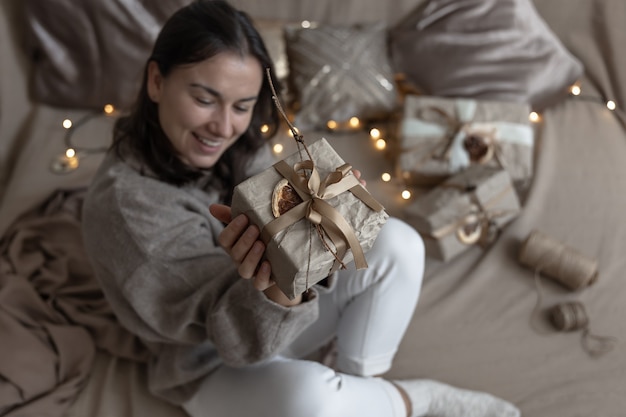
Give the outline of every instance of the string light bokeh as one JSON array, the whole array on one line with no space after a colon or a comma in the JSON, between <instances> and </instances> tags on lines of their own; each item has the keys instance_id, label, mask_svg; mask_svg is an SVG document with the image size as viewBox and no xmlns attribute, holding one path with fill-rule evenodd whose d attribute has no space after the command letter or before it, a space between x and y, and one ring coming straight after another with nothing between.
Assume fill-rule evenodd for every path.
<instances>
[{"instance_id":1,"label":"string light bokeh","mask_svg":"<svg viewBox=\"0 0 626 417\"><path fill-rule=\"evenodd\" d=\"M74 121L67 117L61 121L61 125L66 132L64 136L65 151L52 160L51 169L53 173L62 174L71 172L79 168L81 159L90 154L105 152L109 147L88 148L80 146L74 143L73 136L76 130L93 118L99 116L115 116L119 113L113 104L106 104L101 111L88 114ZM376 151L381 152L388 150L388 138L394 139L384 123L379 126L364 123L358 117L354 116L343 122L332 120L327 121L326 126L329 131L362 131L366 129L371 140L370 144ZM585 96L579 81L568 88L571 98L596 102L602 104L609 110L615 113L622 123L626 126L626 116L622 113L619 105L615 100L593 95ZM396 175L388 172L380 173L380 179L385 183L394 184L400 188L399 194L402 199L407 200L411 199L414 194L404 185L404 181ZM533 111L529 115L529 121L534 124L538 124L542 122L541 112ZM271 150L277 155L281 155L286 149L283 143L274 143ZM268 134L270 130L269 126L265 125L261 127L262 134ZM291 139L293 135L291 130L287 128L287 134Z\"/></svg>"}]
</instances>

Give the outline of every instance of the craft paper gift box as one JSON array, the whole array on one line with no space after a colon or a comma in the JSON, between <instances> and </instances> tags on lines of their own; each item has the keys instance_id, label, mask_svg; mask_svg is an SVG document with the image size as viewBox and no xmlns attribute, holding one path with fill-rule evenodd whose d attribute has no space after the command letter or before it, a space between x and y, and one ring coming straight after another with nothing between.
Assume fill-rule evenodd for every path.
<instances>
[{"instance_id":1,"label":"craft paper gift box","mask_svg":"<svg viewBox=\"0 0 626 417\"><path fill-rule=\"evenodd\" d=\"M440 185L419 197L405 209L406 220L420 233L424 240L427 256L444 261L449 260L476 244L487 245L494 240L501 229L519 214L520 204L508 172L501 169L479 165L475 165L449 179Z\"/></svg>"},{"instance_id":2,"label":"craft paper gift box","mask_svg":"<svg viewBox=\"0 0 626 417\"><path fill-rule=\"evenodd\" d=\"M533 163L534 133L529 121L530 107L526 104L510 102L408 95L405 100L404 111L399 131L399 142L395 151L396 169L408 185L432 186L472 165L479 164L503 168L508 171L518 191L523 191L528 187L532 175Z\"/></svg>"},{"instance_id":3,"label":"craft paper gift box","mask_svg":"<svg viewBox=\"0 0 626 417\"><path fill-rule=\"evenodd\" d=\"M297 152L257 175L239 184L234 191L232 206L233 216L244 213L249 217L250 221L260 228L267 247L265 255L272 267L272 278L283 292L292 299L342 266L354 259L357 270L367 266L363 254L370 249L388 216L384 209L360 184L349 167L323 138L307 147L313 159L308 158L305 152ZM302 202L282 214L275 212L281 191L287 191L286 196L298 194ZM309 180L303 177L305 167ZM311 160L315 166L315 171L311 171ZM287 180L292 188L285 188Z\"/></svg>"}]
</instances>

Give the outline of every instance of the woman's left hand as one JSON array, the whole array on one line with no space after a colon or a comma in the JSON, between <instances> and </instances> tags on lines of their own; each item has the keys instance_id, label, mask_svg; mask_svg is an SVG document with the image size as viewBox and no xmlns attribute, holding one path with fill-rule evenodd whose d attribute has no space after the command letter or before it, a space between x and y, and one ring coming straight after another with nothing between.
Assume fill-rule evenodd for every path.
<instances>
[{"instance_id":1,"label":"woman's left hand","mask_svg":"<svg viewBox=\"0 0 626 417\"><path fill-rule=\"evenodd\" d=\"M227 225L218 237L218 241L238 266L238 271L241 277L245 279L253 279L254 287L262 292L275 284L270 278L271 274L271 268L268 260L262 260L265 249L265 245L259 238L260 231L255 225L251 224L246 216L242 214L231 220L231 207L218 204L212 204L209 208L212 215L217 219Z\"/></svg>"},{"instance_id":2,"label":"woman's left hand","mask_svg":"<svg viewBox=\"0 0 626 417\"><path fill-rule=\"evenodd\" d=\"M363 187L366 187L366 182L365 180L361 178L361 171L356 169L353 169L352 171L354 175L359 181Z\"/></svg>"}]
</instances>

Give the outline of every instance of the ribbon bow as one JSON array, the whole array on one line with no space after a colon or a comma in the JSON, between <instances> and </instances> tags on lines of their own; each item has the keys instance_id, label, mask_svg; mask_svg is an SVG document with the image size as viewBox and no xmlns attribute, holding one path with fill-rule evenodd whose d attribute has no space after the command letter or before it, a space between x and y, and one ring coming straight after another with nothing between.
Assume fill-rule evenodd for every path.
<instances>
[{"instance_id":1,"label":"ribbon bow","mask_svg":"<svg viewBox=\"0 0 626 417\"><path fill-rule=\"evenodd\" d=\"M457 171L470 165L472 161L468 150L464 145L465 139L470 136L477 136L484 140L484 144L488 149L488 156L483 159L484 163L494 154L498 157L498 146L501 141L505 141L509 143L527 146L533 146L533 132L530 126L523 124L502 121L484 122L474 122L473 119L476 113L477 101L468 99L455 99L455 115L437 106L428 106L418 110L417 118L405 119L402 126L402 133L405 138L416 136L443 136L444 140L442 152L437 153L433 152L429 157L447 160L452 170ZM404 153L412 151L420 145L403 149ZM498 162L503 165L500 157Z\"/></svg>"},{"instance_id":2,"label":"ribbon bow","mask_svg":"<svg viewBox=\"0 0 626 417\"><path fill-rule=\"evenodd\" d=\"M471 192L470 197L473 202L468 213L452 223L439 228L430 233L433 238L440 239L449 234L455 232L458 240L462 243L468 245L472 245L478 242L483 246L487 246L493 242L497 236L499 231L496 221L498 218L517 213L518 210L509 209L507 210L493 210L492 207L497 205L499 201L507 194L513 191L513 187L509 186L504 189L497 195L489 201L485 203L480 202L470 188L466 187L463 189L459 184L446 184L447 187L458 188L465 192Z\"/></svg>"},{"instance_id":3,"label":"ribbon bow","mask_svg":"<svg viewBox=\"0 0 626 417\"><path fill-rule=\"evenodd\" d=\"M279 232L304 218L315 225L319 225L330 239L336 248L336 259L345 268L341 262L349 246L352 251L356 268L361 269L367 268L367 263L360 243L352 227L337 210L326 201L346 191L350 191L372 209L378 212L384 209L360 184L357 178L349 173L352 167L348 164L344 164L329 174L322 180L312 160L305 160L297 163L292 167L284 161L280 161L273 166L282 176L288 180L303 202L288 211L264 226L261 233L263 239L266 243ZM310 172L308 178L300 174L299 171Z\"/></svg>"}]
</instances>

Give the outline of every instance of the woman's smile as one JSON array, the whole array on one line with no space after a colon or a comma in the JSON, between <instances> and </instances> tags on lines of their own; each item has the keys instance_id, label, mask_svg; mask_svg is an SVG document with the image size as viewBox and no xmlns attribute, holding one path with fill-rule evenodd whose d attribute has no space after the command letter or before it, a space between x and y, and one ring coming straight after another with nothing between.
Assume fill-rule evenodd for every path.
<instances>
[{"instance_id":1,"label":"woman's smile","mask_svg":"<svg viewBox=\"0 0 626 417\"><path fill-rule=\"evenodd\" d=\"M176 68L165 77L161 75L157 62L151 62L149 68L148 86L151 99L158 104L159 121L164 132L172 144L180 160L192 167L202 169L211 169L228 148L234 144L249 127L253 112L263 82L263 72L259 61L253 57L231 52L222 52L206 60Z\"/></svg>"}]
</instances>

